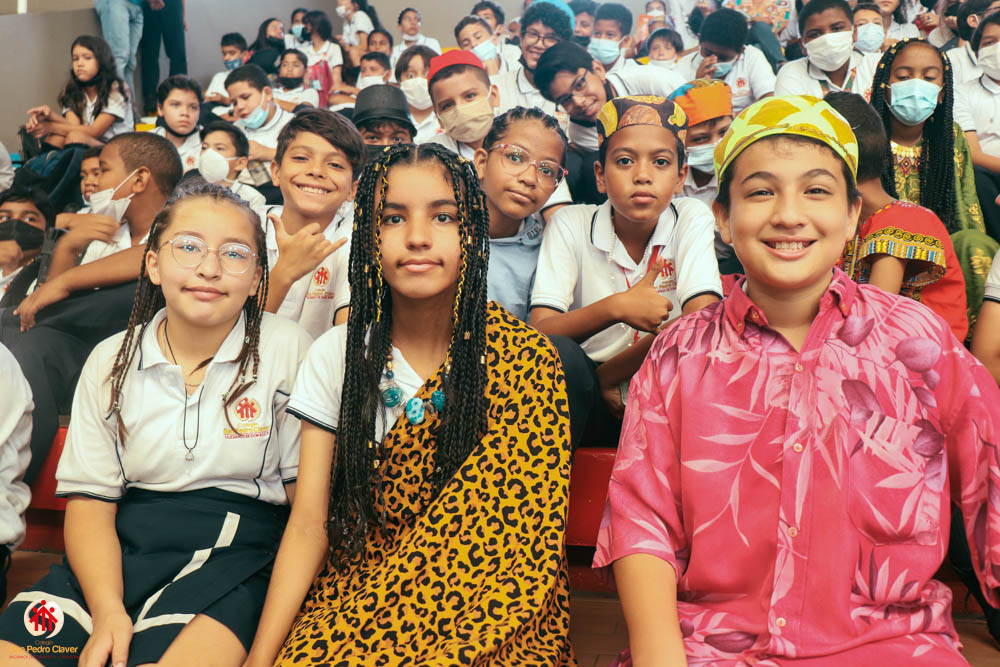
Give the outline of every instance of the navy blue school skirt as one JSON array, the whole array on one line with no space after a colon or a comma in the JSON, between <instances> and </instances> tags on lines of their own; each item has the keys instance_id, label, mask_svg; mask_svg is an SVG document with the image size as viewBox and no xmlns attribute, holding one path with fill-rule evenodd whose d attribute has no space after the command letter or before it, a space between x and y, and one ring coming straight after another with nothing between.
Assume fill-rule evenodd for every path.
<instances>
[{"instance_id":1,"label":"navy blue school skirt","mask_svg":"<svg viewBox=\"0 0 1000 667\"><path fill-rule=\"evenodd\" d=\"M229 628L249 651L266 595L272 565L288 515L288 508L217 489L170 493L131 489L117 507L116 528L122 549L123 603L135 626L127 665L157 662L184 626L198 614L205 614ZM31 589L16 596L0 618L0 638L19 646L44 665L72 665L77 660L94 627L78 581L65 558Z\"/></svg>"}]
</instances>

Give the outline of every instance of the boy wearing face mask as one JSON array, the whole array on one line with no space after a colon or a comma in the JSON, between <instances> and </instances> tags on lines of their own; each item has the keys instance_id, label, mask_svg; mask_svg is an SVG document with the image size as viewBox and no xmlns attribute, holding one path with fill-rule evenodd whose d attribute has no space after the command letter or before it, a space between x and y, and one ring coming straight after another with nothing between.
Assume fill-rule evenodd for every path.
<instances>
[{"instance_id":1,"label":"boy wearing face mask","mask_svg":"<svg viewBox=\"0 0 1000 667\"><path fill-rule=\"evenodd\" d=\"M359 92L372 86L387 84L392 74L390 67L390 58L383 53L377 52L367 52L361 56L357 81L350 94L338 93L330 96L330 109L335 111L354 107Z\"/></svg>"},{"instance_id":2,"label":"boy wearing face mask","mask_svg":"<svg viewBox=\"0 0 1000 667\"><path fill-rule=\"evenodd\" d=\"M245 135L237 128L229 123L220 121L208 125L201 132L201 156L199 164L199 173L208 182L221 184L230 188L233 192L246 201L261 219L262 225L266 217L266 204L265 197L253 187L237 180L239 173L246 168L248 161L249 145Z\"/></svg>"},{"instance_id":3,"label":"boy wearing face mask","mask_svg":"<svg viewBox=\"0 0 1000 667\"><path fill-rule=\"evenodd\" d=\"M279 61L279 80L280 87L274 89L274 97L277 104L287 111L293 112L299 106L319 107L319 93L314 88L305 86L304 81L308 60L306 55L298 49L288 48L282 54Z\"/></svg>"},{"instance_id":4,"label":"boy wearing face mask","mask_svg":"<svg viewBox=\"0 0 1000 667\"><path fill-rule=\"evenodd\" d=\"M199 121L201 101L201 89L197 82L183 75L173 75L161 82L157 89L157 107L158 121L153 133L168 139L178 151L185 173L197 168L201 152L199 132Z\"/></svg>"},{"instance_id":5,"label":"boy wearing face mask","mask_svg":"<svg viewBox=\"0 0 1000 667\"><path fill-rule=\"evenodd\" d=\"M15 305L35 289L38 273L37 261L44 241L46 231L54 222L55 212L44 193L38 188L32 190L16 187L0 193L0 305Z\"/></svg>"},{"instance_id":6,"label":"boy wearing face mask","mask_svg":"<svg viewBox=\"0 0 1000 667\"><path fill-rule=\"evenodd\" d=\"M225 84L226 79L230 72L242 66L247 49L247 43L244 37L238 32L231 32L223 35L221 39L221 48L224 70L215 74L205 92L205 102L224 105L229 105L230 101Z\"/></svg>"},{"instance_id":7,"label":"boy wearing face mask","mask_svg":"<svg viewBox=\"0 0 1000 667\"><path fill-rule=\"evenodd\" d=\"M631 12L623 5L616 3L604 3L599 5L595 17L591 38L587 48L592 57L603 66L609 74L640 66L637 62L627 58L626 54L632 45L631 33L633 18Z\"/></svg>"},{"instance_id":8,"label":"boy wearing face mask","mask_svg":"<svg viewBox=\"0 0 1000 667\"><path fill-rule=\"evenodd\" d=\"M877 4L866 2L855 5L853 17L855 50L861 53L873 53L881 51L885 38L885 30L880 10Z\"/></svg>"},{"instance_id":9,"label":"boy wearing face mask","mask_svg":"<svg viewBox=\"0 0 1000 667\"><path fill-rule=\"evenodd\" d=\"M442 132L440 124L434 111L434 107L428 88L427 76L431 62L437 55L428 47L416 46L404 52L397 63L394 72L400 88L406 98L412 120L416 129L414 143L418 144L429 141Z\"/></svg>"},{"instance_id":10,"label":"boy wearing face mask","mask_svg":"<svg viewBox=\"0 0 1000 667\"><path fill-rule=\"evenodd\" d=\"M877 52L864 54L854 50L853 11L845 0L812 0L802 8L797 19L807 57L789 62L778 71L774 95L808 95L821 98L831 91L853 92L869 99L871 95L871 85L881 54Z\"/></svg>"},{"instance_id":11,"label":"boy wearing face mask","mask_svg":"<svg viewBox=\"0 0 1000 667\"><path fill-rule=\"evenodd\" d=\"M680 196L695 198L711 206L718 193L718 184L713 165L715 147L726 133L733 121L734 115L729 87L721 81L709 79L699 79L688 83L674 92L673 102L686 112L689 124L685 143L688 169ZM742 273L742 269L731 245L722 240L720 232L716 228L714 246L720 274Z\"/></svg>"},{"instance_id":12,"label":"boy wearing face mask","mask_svg":"<svg viewBox=\"0 0 1000 667\"><path fill-rule=\"evenodd\" d=\"M481 60L488 74L493 78L511 71L511 64L500 55L499 46L499 37L494 34L484 19L474 15L470 15L462 18L456 26L454 32L458 46L463 50L472 52Z\"/></svg>"},{"instance_id":13,"label":"boy wearing face mask","mask_svg":"<svg viewBox=\"0 0 1000 667\"><path fill-rule=\"evenodd\" d=\"M775 76L765 56L757 47L747 44L748 28L746 17L734 9L722 8L710 14L705 18L700 30L698 50L679 59L674 70L687 80L710 78L722 81L730 88L733 111L735 115L756 101L775 93Z\"/></svg>"},{"instance_id":14,"label":"boy wearing face mask","mask_svg":"<svg viewBox=\"0 0 1000 667\"><path fill-rule=\"evenodd\" d=\"M278 135L283 127L291 120L292 116L274 102L273 90L264 71L255 65L246 65L230 73L226 80L226 88L232 99L234 115L237 119L236 124L246 135L250 144L250 161L268 162L274 158Z\"/></svg>"}]
</instances>

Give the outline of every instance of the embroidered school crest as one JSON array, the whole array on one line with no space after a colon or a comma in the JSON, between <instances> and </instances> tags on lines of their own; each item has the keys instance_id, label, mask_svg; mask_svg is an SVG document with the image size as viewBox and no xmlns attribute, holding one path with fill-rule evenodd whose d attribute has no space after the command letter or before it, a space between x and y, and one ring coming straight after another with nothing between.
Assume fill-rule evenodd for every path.
<instances>
[{"instance_id":1,"label":"embroidered school crest","mask_svg":"<svg viewBox=\"0 0 1000 667\"><path fill-rule=\"evenodd\" d=\"M330 277L329 270L325 267L321 266L315 271L313 280L315 285L319 287L325 286L329 281Z\"/></svg>"},{"instance_id":2,"label":"embroidered school crest","mask_svg":"<svg viewBox=\"0 0 1000 667\"><path fill-rule=\"evenodd\" d=\"M260 413L260 406L258 402L251 398L243 398L237 405L235 409L236 413L240 420L244 422L254 420Z\"/></svg>"},{"instance_id":3,"label":"embroidered school crest","mask_svg":"<svg viewBox=\"0 0 1000 667\"><path fill-rule=\"evenodd\" d=\"M748 84L747 80L743 77L739 77L736 82L736 88L742 89L747 88Z\"/></svg>"},{"instance_id":4,"label":"embroidered school crest","mask_svg":"<svg viewBox=\"0 0 1000 667\"><path fill-rule=\"evenodd\" d=\"M675 291L677 287L676 272L673 261L669 260L664 262L663 267L654 282L654 287L659 293L664 294Z\"/></svg>"},{"instance_id":5,"label":"embroidered school crest","mask_svg":"<svg viewBox=\"0 0 1000 667\"><path fill-rule=\"evenodd\" d=\"M270 426L265 423L260 423L263 416L261 406L258 401L250 397L243 397L232 406L233 414L236 418L232 423L233 428L227 425L224 429L224 435L227 439L234 438L259 437L266 437L270 431Z\"/></svg>"},{"instance_id":6,"label":"embroidered school crest","mask_svg":"<svg viewBox=\"0 0 1000 667\"><path fill-rule=\"evenodd\" d=\"M27 630L32 636L48 639L55 637L63 627L64 617L62 610L56 602L40 599L35 603L27 606L24 615L24 623Z\"/></svg>"}]
</instances>

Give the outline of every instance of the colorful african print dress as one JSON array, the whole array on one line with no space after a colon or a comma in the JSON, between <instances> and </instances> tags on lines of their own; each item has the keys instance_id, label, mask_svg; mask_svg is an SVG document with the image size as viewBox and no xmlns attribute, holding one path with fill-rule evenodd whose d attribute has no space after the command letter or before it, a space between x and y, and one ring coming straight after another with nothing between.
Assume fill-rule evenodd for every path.
<instances>
[{"instance_id":1,"label":"colorful african print dress","mask_svg":"<svg viewBox=\"0 0 1000 667\"><path fill-rule=\"evenodd\" d=\"M569 639L569 593L564 547L570 464L569 421L563 374L556 353L546 338L491 302L487 314L487 396L491 398L486 436L436 498L428 485L434 447L430 432L435 416L416 426L401 416L383 439L386 457L379 512L386 512L385 528L372 527L364 552L339 573L329 562L313 585L275 665L386 665L390 664L551 666L576 665ZM429 379L415 396L426 399L441 386L440 371Z\"/></svg>"}]
</instances>

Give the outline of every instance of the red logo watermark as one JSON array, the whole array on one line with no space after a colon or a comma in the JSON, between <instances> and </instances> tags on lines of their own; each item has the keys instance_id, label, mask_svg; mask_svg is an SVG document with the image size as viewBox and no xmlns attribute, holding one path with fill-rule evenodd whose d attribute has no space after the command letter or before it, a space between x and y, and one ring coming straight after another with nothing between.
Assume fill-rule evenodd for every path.
<instances>
[{"instance_id":1,"label":"red logo watermark","mask_svg":"<svg viewBox=\"0 0 1000 667\"><path fill-rule=\"evenodd\" d=\"M28 606L25 611L24 618L25 627L32 636L48 639L56 636L62 628L64 620L63 612L56 602L42 599L37 602Z\"/></svg>"},{"instance_id":2,"label":"red logo watermark","mask_svg":"<svg viewBox=\"0 0 1000 667\"><path fill-rule=\"evenodd\" d=\"M235 410L237 415L241 421L248 421L256 418L260 411L260 406L258 402L251 398L245 398L239 402Z\"/></svg>"}]
</instances>

